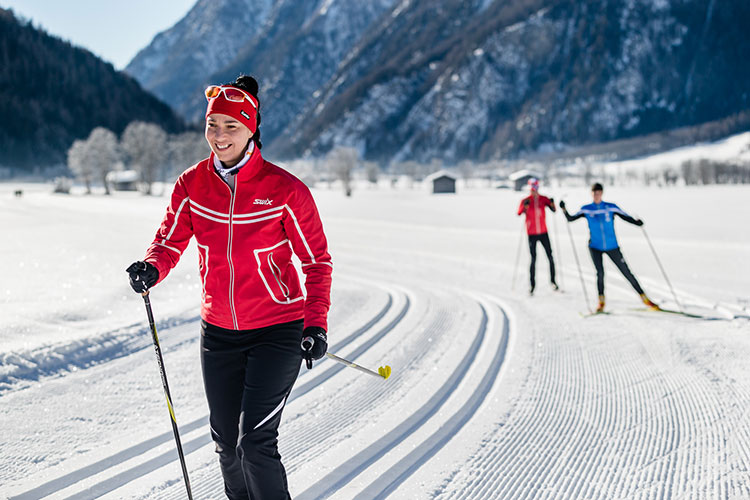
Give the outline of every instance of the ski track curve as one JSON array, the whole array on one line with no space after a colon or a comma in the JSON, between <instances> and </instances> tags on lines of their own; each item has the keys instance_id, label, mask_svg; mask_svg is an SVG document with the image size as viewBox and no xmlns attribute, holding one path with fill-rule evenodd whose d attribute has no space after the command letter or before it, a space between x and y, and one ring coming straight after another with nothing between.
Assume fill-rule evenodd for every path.
<instances>
[{"instance_id":1,"label":"ski track curve","mask_svg":"<svg viewBox=\"0 0 750 500\"><path fill-rule=\"evenodd\" d=\"M147 453L163 444L172 442L174 438L172 432L165 432L91 464L44 483L30 490L13 496L9 500L29 500L43 498L87 479ZM67 500L80 500L97 498L141 477L147 473L177 460L177 451L171 449L91 486L87 486L85 491L64 497ZM206 415L179 426L183 442L184 451L186 455L206 445L210 444L211 440L207 429L208 417ZM371 319L344 338L332 345L332 350L343 348L355 341L363 334L374 327L394 306L394 291L388 290L388 298L384 307ZM378 332L375 337L380 338L397 325L408 311L410 303L407 297L396 318ZM325 378L319 377L292 391L288 401L290 402L323 382ZM164 328L178 326L187 322L182 320L174 321L170 319L161 323ZM129 349L134 351L151 347L150 342L146 343L134 341L128 345L140 345L139 349ZM197 430L202 430L199 437L185 441L184 437ZM361 345L357 351L361 353L375 342L369 340L363 349ZM339 372L338 365L331 368L331 373Z\"/></svg>"},{"instance_id":2,"label":"ski track curve","mask_svg":"<svg viewBox=\"0 0 750 500\"><path fill-rule=\"evenodd\" d=\"M339 390L332 394L326 394L324 400L316 402L324 409L315 415L315 422L331 422L330 425L312 426L304 419L294 418L284 423L286 437L281 445L287 471L291 476L303 465L339 442L345 441L345 437L363 431L363 417L372 414L394 394L402 393L401 398L409 397L408 381L399 381L400 373L409 371L410 365L417 366L425 363L429 350L423 349L415 350L413 346L424 345L440 336L446 338L456 326L454 319L456 315L454 300L448 308L440 301L424 293L417 293L415 299L422 304L421 312L416 311L409 324L425 325L418 334L405 337L412 348L407 348L388 384L366 376L360 376L356 386L348 385L349 392L343 393ZM415 426L424 425L445 400L452 397L456 385L464 378L458 373L465 373L471 366L487 327L487 306L478 301L466 298L467 305L477 310L472 316L479 324L471 345L462 358L463 362L454 372L456 376L447 377L450 382L433 393L432 406L404 417L407 423L401 423L388 435L392 438L374 445L381 450L363 461L350 458L332 473L341 475L342 467L350 471L349 480L366 468L366 462L373 462L382 456L383 450L393 448L401 440L393 438L409 433ZM195 497L223 499L223 485L215 470L215 454L205 446L200 454L200 460L208 467L201 467L197 474L190 473ZM163 489L146 494L143 499L155 495L164 500L183 498L184 486L175 480ZM446 436L444 427L438 438L434 437L427 444L427 452L435 452ZM473 399L474 403L481 400L487 392L480 391ZM402 462L400 472L401 479L408 477ZM304 492L294 497L303 500L309 494ZM403 315L398 316L399 321L403 323ZM446 390L446 385L453 386L451 390ZM353 471L350 465L356 462ZM311 447L310 443L321 443ZM309 498L320 498L315 494ZM485 375L485 382L491 375ZM427 457L427 453L423 453L422 458ZM397 325L403 330L406 326ZM287 411L292 412L291 405Z\"/></svg>"},{"instance_id":3,"label":"ski track curve","mask_svg":"<svg viewBox=\"0 0 750 500\"><path fill-rule=\"evenodd\" d=\"M482 319L471 346L447 380L424 405L420 407L400 424L375 442L349 459L346 463L340 466L306 490L297 496L298 500L309 500L327 497L357 476L376 461L396 446L406 437L434 416L452 394L469 369L485 336L487 325L487 313L484 306L480 305L482 312Z\"/></svg>"},{"instance_id":4,"label":"ski track curve","mask_svg":"<svg viewBox=\"0 0 750 500\"><path fill-rule=\"evenodd\" d=\"M379 479L365 487L361 493L354 497L357 500L367 500L387 497L409 478L416 470L432 457L469 422L491 391L492 386L498 376L507 352L509 337L511 331L509 319L501 305L496 305L500 310L503 318L502 325L502 338L493 358L490 366L468 400L463 404L459 410L449 417L444 425L396 464L382 473ZM486 317L486 310L493 306L487 305L482 307ZM486 329L486 320L482 323Z\"/></svg>"}]
</instances>

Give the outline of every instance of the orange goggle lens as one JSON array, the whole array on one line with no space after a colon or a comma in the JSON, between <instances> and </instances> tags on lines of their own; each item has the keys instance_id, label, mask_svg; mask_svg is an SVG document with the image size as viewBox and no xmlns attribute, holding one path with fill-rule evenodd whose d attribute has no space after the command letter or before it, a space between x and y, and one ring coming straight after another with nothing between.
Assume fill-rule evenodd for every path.
<instances>
[{"instance_id":1,"label":"orange goggle lens","mask_svg":"<svg viewBox=\"0 0 750 500\"><path fill-rule=\"evenodd\" d=\"M236 88L230 87L225 87L214 85L205 88L205 95L207 99L213 99L223 92L226 99L233 102L241 102L247 98L254 107L255 103L242 91Z\"/></svg>"}]
</instances>

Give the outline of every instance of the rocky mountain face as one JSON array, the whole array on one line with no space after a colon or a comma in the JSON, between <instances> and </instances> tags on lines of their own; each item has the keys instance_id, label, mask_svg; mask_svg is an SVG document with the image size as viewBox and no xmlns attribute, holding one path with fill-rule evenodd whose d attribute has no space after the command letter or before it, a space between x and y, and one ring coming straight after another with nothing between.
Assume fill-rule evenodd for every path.
<instances>
[{"instance_id":1,"label":"rocky mountain face","mask_svg":"<svg viewBox=\"0 0 750 500\"><path fill-rule=\"evenodd\" d=\"M357 147L366 158L384 161L413 159L426 162L436 157L450 163L466 159L480 160L534 152L557 151L725 119L750 108L750 30L750 2L743 0L367 0L270 0L248 3L253 27L243 25L236 7L243 2L199 1L185 19L159 37L133 60L127 71L190 119L200 119L205 105L200 90L204 83L230 81L241 72L255 75L260 80L264 142L276 157L319 156L339 144ZM744 121L727 119L735 127L748 127ZM228 50L217 55L217 42ZM194 15L209 10L215 15ZM212 33L202 39L196 33Z\"/></svg>"}]
</instances>

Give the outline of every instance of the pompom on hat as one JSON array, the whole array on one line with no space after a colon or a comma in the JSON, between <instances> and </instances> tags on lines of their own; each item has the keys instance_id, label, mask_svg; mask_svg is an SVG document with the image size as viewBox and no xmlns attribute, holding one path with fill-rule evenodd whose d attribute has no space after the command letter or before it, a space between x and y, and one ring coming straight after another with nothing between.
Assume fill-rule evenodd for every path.
<instances>
[{"instance_id":1,"label":"pompom on hat","mask_svg":"<svg viewBox=\"0 0 750 500\"><path fill-rule=\"evenodd\" d=\"M536 191L538 191L539 187L539 180L536 178L531 178L528 180L528 184L531 190Z\"/></svg>"},{"instance_id":2,"label":"pompom on hat","mask_svg":"<svg viewBox=\"0 0 750 500\"><path fill-rule=\"evenodd\" d=\"M223 114L232 117L244 125L254 134L257 129L257 102L253 97L243 90L233 86L226 85L220 86L211 86L206 89L206 95L208 102L205 116L206 120L212 114ZM227 89L243 93L244 98L240 101L231 100L227 99L225 93ZM218 87L219 89L218 94L213 97L209 97L209 90L214 90Z\"/></svg>"}]
</instances>

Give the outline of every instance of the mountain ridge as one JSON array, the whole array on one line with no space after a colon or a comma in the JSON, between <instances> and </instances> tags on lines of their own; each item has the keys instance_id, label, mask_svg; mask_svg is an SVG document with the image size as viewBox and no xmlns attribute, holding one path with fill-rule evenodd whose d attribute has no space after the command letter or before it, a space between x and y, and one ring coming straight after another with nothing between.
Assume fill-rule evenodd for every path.
<instances>
[{"instance_id":1,"label":"mountain ridge","mask_svg":"<svg viewBox=\"0 0 750 500\"><path fill-rule=\"evenodd\" d=\"M569 150L586 145L627 139L727 119L728 133L744 130L744 121L728 118L750 108L750 37L743 28L750 19L750 4L735 0L719 4L714 0L581 0L446 0L434 1L270 0L269 14L255 36L248 36L232 61L207 76L202 83L230 81L240 72L254 75L260 79L264 140L269 151L282 158L322 155L337 145L354 146L366 158L383 162L440 158L448 163ZM197 84L177 107L191 119L199 121L204 106ZM230 25L214 25L214 29L232 34ZM137 68L137 57L127 68ZM194 9L209 2L198 0Z\"/></svg>"}]
</instances>

